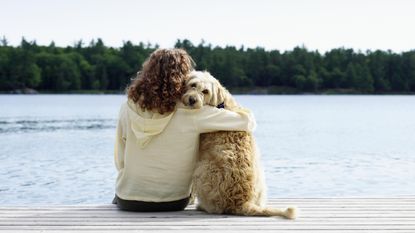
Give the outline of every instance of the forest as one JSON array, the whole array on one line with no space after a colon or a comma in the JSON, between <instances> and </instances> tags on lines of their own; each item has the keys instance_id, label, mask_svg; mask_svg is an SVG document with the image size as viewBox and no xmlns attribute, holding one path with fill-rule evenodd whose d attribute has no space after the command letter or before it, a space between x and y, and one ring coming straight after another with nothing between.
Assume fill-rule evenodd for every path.
<instances>
[{"instance_id":1,"label":"forest","mask_svg":"<svg viewBox=\"0 0 415 233\"><path fill-rule=\"evenodd\" d=\"M207 70L231 90L249 92L255 90L265 90L265 93L345 93L364 94L415 93L415 50L398 53L390 51L357 51L346 48L336 48L326 52L312 51L303 46L296 47L289 51L267 50L261 47L249 48L230 46L223 47L210 45L203 41L196 45L186 39L176 41L175 47L185 49L192 57L196 63L196 70ZM78 41L71 46L57 47L53 41L47 46L37 45L36 41L28 41L23 38L19 46L10 46L4 36L0 42L0 93L12 93L18 90L27 88L47 93L57 93L122 92L139 69L150 53L160 46L142 42L135 44L130 41L124 41L122 46L118 48L106 46L102 39L96 39L86 43L82 40Z\"/></svg>"}]
</instances>

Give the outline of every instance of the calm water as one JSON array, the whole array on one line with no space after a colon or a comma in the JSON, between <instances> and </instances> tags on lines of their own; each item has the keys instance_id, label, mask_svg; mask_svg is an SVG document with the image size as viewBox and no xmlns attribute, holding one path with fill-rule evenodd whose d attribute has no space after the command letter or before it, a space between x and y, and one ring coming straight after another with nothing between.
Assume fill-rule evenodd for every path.
<instances>
[{"instance_id":1,"label":"calm water","mask_svg":"<svg viewBox=\"0 0 415 233\"><path fill-rule=\"evenodd\" d=\"M349 197L400 196L415 195L415 97L411 96L236 96L240 103L252 109L257 119L258 127L255 133L261 151L270 197L319 197L340 196ZM110 203L114 193L115 169L113 165L113 144L116 119L120 105L126 97L118 95L36 95L32 96L12 95L0 95L0 205L27 204L31 205L44 204Z\"/></svg>"}]
</instances>

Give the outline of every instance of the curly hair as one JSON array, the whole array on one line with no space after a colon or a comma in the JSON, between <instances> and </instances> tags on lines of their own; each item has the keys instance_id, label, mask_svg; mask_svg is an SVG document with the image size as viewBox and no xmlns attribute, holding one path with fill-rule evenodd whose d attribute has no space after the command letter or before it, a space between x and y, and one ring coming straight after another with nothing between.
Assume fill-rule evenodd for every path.
<instances>
[{"instance_id":1,"label":"curly hair","mask_svg":"<svg viewBox=\"0 0 415 233\"><path fill-rule=\"evenodd\" d=\"M193 70L194 62L185 50L181 49L158 49L152 53L149 57L143 64L142 70L137 73L137 77L133 79L131 83L127 88L127 97L140 106L142 110L157 111L161 114L172 112L175 108L177 99L180 99L184 91L186 77L191 70Z\"/></svg>"}]
</instances>

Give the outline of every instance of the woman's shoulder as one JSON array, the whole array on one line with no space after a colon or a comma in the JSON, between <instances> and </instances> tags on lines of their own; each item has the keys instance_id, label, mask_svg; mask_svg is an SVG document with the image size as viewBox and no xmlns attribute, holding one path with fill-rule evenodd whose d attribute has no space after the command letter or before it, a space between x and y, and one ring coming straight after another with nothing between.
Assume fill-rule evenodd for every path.
<instances>
[{"instance_id":1,"label":"woman's shoulder","mask_svg":"<svg viewBox=\"0 0 415 233\"><path fill-rule=\"evenodd\" d=\"M128 108L128 101L123 101L125 102L122 102L119 108L119 113L125 112Z\"/></svg>"},{"instance_id":2,"label":"woman's shoulder","mask_svg":"<svg viewBox=\"0 0 415 233\"><path fill-rule=\"evenodd\" d=\"M127 117L129 109L131 109L131 107L129 101L130 100L125 100L127 101L122 102L120 106L118 116L119 116L119 120L125 120L126 116Z\"/></svg>"}]
</instances>

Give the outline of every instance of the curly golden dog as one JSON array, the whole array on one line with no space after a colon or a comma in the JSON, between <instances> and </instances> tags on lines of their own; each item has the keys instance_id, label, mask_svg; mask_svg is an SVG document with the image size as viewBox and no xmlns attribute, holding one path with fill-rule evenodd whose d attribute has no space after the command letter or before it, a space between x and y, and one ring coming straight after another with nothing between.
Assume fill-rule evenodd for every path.
<instances>
[{"instance_id":1,"label":"curly golden dog","mask_svg":"<svg viewBox=\"0 0 415 233\"><path fill-rule=\"evenodd\" d=\"M209 213L222 214L229 214L253 216L281 216L290 219L296 218L296 208L289 208L282 210L264 206L266 199L266 188L263 173L259 161L259 156L252 134L247 132L227 131L218 132L202 134L200 138L199 156L193 177L193 191L197 198L198 202L198 209L203 210ZM182 97L182 102L187 106L191 108L200 108L204 105L221 106L231 111L241 108L228 91L212 76L208 72L192 71L186 83L187 90Z\"/></svg>"}]
</instances>

